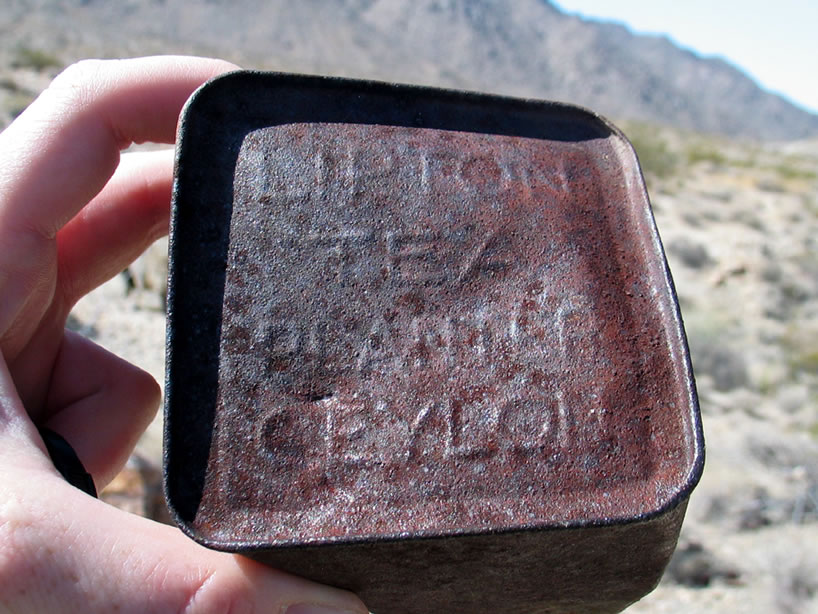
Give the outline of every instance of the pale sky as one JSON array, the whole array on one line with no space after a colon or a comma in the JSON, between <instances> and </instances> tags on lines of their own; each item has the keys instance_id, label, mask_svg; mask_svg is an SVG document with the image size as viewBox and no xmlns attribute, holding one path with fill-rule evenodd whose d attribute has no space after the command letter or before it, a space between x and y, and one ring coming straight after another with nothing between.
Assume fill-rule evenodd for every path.
<instances>
[{"instance_id":1,"label":"pale sky","mask_svg":"<svg viewBox=\"0 0 818 614\"><path fill-rule=\"evenodd\" d=\"M814 112L818 112L818 0L555 0L554 4L569 13L577 13L585 17L616 21L625 24L634 32L667 34L677 44L705 56L719 56L746 72L764 88L783 95L791 101Z\"/></svg>"}]
</instances>

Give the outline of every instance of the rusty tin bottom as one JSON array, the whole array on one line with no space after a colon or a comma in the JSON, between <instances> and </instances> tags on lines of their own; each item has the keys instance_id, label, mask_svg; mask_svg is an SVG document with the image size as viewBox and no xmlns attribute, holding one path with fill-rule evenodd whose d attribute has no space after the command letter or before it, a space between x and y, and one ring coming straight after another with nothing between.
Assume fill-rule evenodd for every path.
<instances>
[{"instance_id":1,"label":"rusty tin bottom","mask_svg":"<svg viewBox=\"0 0 818 614\"><path fill-rule=\"evenodd\" d=\"M676 543L687 499L703 468L703 441L696 397L678 306L633 150L621 134L600 117L575 107L403 86L276 74L234 73L209 82L189 102L181 123L171 234L166 415L166 493L180 527L203 545L244 554L288 571L358 592L375 613L617 612L656 585Z\"/></svg>"}]
</instances>

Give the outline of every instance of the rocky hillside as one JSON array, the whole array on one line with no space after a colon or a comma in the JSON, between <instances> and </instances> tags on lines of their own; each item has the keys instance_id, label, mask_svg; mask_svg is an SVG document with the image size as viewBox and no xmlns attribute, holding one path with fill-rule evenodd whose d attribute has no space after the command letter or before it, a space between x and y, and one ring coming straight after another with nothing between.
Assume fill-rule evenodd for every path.
<instances>
[{"instance_id":1,"label":"rocky hillside","mask_svg":"<svg viewBox=\"0 0 818 614\"><path fill-rule=\"evenodd\" d=\"M787 614L818 612L818 510L818 239L818 140L774 146L746 146L711 138L628 124L624 126L637 146L648 175L654 209L679 294L699 390L707 444L705 476L693 496L678 553L658 590L628 612L735 612Z\"/></svg>"},{"instance_id":2,"label":"rocky hillside","mask_svg":"<svg viewBox=\"0 0 818 614\"><path fill-rule=\"evenodd\" d=\"M665 38L633 35L622 26L585 20L562 13L545 0L517 0L508 3L491 0L299 0L127 0L6 0L0 15L0 33L8 63L46 60L53 56L60 63L87 56L116 56L166 52L206 53L226 57L247 66L411 82L575 102L614 118L650 120L693 130L755 139L786 140L818 135L818 118L759 88L743 74L721 60L704 59L677 47Z\"/></svg>"}]
</instances>

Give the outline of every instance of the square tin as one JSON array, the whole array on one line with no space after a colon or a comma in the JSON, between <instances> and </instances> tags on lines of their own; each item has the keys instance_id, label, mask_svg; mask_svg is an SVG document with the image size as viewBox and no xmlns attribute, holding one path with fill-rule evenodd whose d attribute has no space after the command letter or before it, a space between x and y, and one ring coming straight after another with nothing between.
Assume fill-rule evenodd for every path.
<instances>
[{"instance_id":1,"label":"square tin","mask_svg":"<svg viewBox=\"0 0 818 614\"><path fill-rule=\"evenodd\" d=\"M574 106L399 85L269 73L236 72L211 80L189 100L180 125L171 227L167 351L165 486L170 508L182 530L207 547L242 553L284 570L359 593L375 614L617 612L655 587L674 548L690 492L702 473L704 447L696 394L677 302L635 154L623 134L599 116Z\"/></svg>"}]
</instances>

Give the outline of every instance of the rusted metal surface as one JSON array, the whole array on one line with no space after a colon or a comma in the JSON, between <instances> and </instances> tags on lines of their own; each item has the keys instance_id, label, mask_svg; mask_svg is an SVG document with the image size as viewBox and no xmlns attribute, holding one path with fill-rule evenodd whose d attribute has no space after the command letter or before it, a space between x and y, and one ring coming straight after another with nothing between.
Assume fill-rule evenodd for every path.
<instances>
[{"instance_id":1,"label":"rusted metal surface","mask_svg":"<svg viewBox=\"0 0 818 614\"><path fill-rule=\"evenodd\" d=\"M696 398L676 301L633 151L617 130L593 114L567 106L348 81L240 73L212 82L189 104L181 130L172 222L165 489L181 527L205 545L245 553L289 571L358 591L376 613L617 611L652 588L673 550L688 494L701 473L703 446Z\"/></svg>"}]
</instances>

